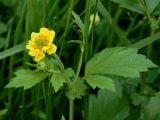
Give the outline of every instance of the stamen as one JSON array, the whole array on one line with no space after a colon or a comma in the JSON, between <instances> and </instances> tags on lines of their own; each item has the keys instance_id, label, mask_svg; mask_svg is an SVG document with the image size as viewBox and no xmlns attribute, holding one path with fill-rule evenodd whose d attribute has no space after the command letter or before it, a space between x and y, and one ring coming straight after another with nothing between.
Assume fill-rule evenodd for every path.
<instances>
[{"instance_id":1,"label":"stamen","mask_svg":"<svg viewBox=\"0 0 160 120\"><path fill-rule=\"evenodd\" d=\"M36 45L39 46L44 46L45 42L45 40L43 39L36 39L35 42Z\"/></svg>"}]
</instances>

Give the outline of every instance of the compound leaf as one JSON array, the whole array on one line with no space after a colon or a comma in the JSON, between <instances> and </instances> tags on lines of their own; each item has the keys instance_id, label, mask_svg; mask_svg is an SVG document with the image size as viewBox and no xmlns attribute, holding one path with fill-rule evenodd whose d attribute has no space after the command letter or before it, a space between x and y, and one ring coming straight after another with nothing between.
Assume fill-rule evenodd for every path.
<instances>
[{"instance_id":1,"label":"compound leaf","mask_svg":"<svg viewBox=\"0 0 160 120\"><path fill-rule=\"evenodd\" d=\"M6 88L15 87L15 88L24 87L24 90L28 89L32 87L44 79L48 76L50 75L50 73L40 72L42 71L37 72L29 70L23 69L21 69L16 72L15 73L16 77L15 77L10 81L12 82L9 82L6 86Z\"/></svg>"},{"instance_id":2,"label":"compound leaf","mask_svg":"<svg viewBox=\"0 0 160 120\"><path fill-rule=\"evenodd\" d=\"M139 77L139 72L149 71L148 70L148 68L156 67L158 66L153 63L143 55L137 54L138 50L135 48L113 47L115 48L107 48L102 51L94 56L87 64L85 70L85 74L86 76L96 74L111 74L126 77Z\"/></svg>"}]
</instances>

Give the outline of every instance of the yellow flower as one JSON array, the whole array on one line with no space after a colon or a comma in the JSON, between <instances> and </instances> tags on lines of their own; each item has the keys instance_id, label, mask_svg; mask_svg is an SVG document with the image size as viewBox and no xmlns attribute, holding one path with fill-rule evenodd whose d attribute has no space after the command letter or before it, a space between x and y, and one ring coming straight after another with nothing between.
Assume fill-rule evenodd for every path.
<instances>
[{"instance_id":1,"label":"yellow flower","mask_svg":"<svg viewBox=\"0 0 160 120\"><path fill-rule=\"evenodd\" d=\"M38 33L32 32L31 37L31 41L30 39L26 46L26 49L30 50L29 51L29 53L28 54L33 57L35 58L33 59L37 62L41 61L45 56L46 53L50 55L56 52L57 48L56 45L55 45L52 43L55 37L55 32L52 30L47 30L49 29L42 27L44 28L40 28L40 32Z\"/></svg>"}]
</instances>

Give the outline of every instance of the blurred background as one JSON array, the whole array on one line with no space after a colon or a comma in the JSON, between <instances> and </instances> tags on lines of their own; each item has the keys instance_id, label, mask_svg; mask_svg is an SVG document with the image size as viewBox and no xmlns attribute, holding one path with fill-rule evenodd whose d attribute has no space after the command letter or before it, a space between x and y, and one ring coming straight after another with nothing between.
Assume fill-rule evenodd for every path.
<instances>
[{"instance_id":1,"label":"blurred background","mask_svg":"<svg viewBox=\"0 0 160 120\"><path fill-rule=\"evenodd\" d=\"M125 2L126 0L0 0L0 119L5 120L39 120L44 119L47 114L53 114L53 118L56 120L60 119L62 114L68 117L68 104L67 99L62 92L48 96L51 100L47 102L52 106L50 108L49 106L46 114L44 109L44 99L42 95L36 96L37 91L36 87L30 90L24 91L22 88L18 89L4 89L5 86L15 74L13 74L17 69L24 68L28 68L27 62L33 63L32 58L27 53L25 47L26 43L30 38L31 32L38 32L40 27L46 27L55 31L56 35L54 42L58 47L57 53L61 58L66 68L71 67L76 70L79 59L80 50L77 44L68 43L69 40L83 40L83 35L73 20L72 11L73 11L79 15L85 25L89 30L90 16L92 14L98 13L100 18L99 22L93 25L90 32L86 31L85 34L87 41L87 45L85 49L85 55L81 72L82 77L84 74L84 67L88 60L96 53L107 47L124 46L128 46L152 35L152 25L145 14L143 13L143 9L137 4L136 0L128 0L130 2ZM139 105L140 104L147 101L144 101L152 96L160 90L159 71L155 70L151 70L148 74L146 80L147 86L144 90L145 92L145 97L138 94L138 91L140 91L140 83L136 81L135 85L130 87L130 83L126 83L121 91L127 99L127 114L123 115L119 119L110 117L108 120L119 120L123 119L130 120L153 120L144 117L140 119L142 115L141 110L141 106L136 105L131 102L137 100ZM155 63L160 66L160 39L151 44L151 51L148 53L148 47L141 48L139 52L145 55ZM76 100L75 111L76 120L81 120L83 115L82 111L83 109L83 99L81 100ZM156 0L155 4L150 7L150 14L156 21L160 14L160 5L158 0ZM159 26L155 26L154 34L159 33ZM97 90L91 90L91 94L96 94ZM155 112L159 114L160 108L157 108ZM157 116L152 119L155 120L160 120ZM49 113L49 109L53 109L53 113ZM119 105L114 107L116 108L108 108L111 109L117 109ZM113 96L109 92L107 96ZM137 94L131 95L134 91ZM38 113L35 112L37 108Z\"/></svg>"}]
</instances>

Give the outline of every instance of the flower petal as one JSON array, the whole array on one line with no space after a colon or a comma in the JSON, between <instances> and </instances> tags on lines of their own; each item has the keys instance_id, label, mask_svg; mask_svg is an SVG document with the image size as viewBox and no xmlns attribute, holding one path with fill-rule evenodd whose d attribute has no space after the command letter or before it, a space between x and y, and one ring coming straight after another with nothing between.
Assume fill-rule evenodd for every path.
<instances>
[{"instance_id":1,"label":"flower petal","mask_svg":"<svg viewBox=\"0 0 160 120\"><path fill-rule=\"evenodd\" d=\"M40 27L40 33L44 35L47 35L48 36L50 31L46 28L42 27L41 29Z\"/></svg>"},{"instance_id":2,"label":"flower petal","mask_svg":"<svg viewBox=\"0 0 160 120\"><path fill-rule=\"evenodd\" d=\"M53 44L51 44L49 49L47 51L48 54L50 55L56 52L57 48L57 46Z\"/></svg>"},{"instance_id":3,"label":"flower petal","mask_svg":"<svg viewBox=\"0 0 160 120\"><path fill-rule=\"evenodd\" d=\"M50 47L51 46L45 46L41 49L46 52Z\"/></svg>"},{"instance_id":4,"label":"flower petal","mask_svg":"<svg viewBox=\"0 0 160 120\"><path fill-rule=\"evenodd\" d=\"M33 40L37 38L40 34L35 32L32 32L31 35L31 40Z\"/></svg>"},{"instance_id":5,"label":"flower petal","mask_svg":"<svg viewBox=\"0 0 160 120\"><path fill-rule=\"evenodd\" d=\"M30 50L28 54L31 56L35 56L36 54L35 50Z\"/></svg>"},{"instance_id":6,"label":"flower petal","mask_svg":"<svg viewBox=\"0 0 160 120\"><path fill-rule=\"evenodd\" d=\"M51 30L50 32L49 39L49 43L52 43L55 37L55 31Z\"/></svg>"},{"instance_id":7,"label":"flower petal","mask_svg":"<svg viewBox=\"0 0 160 120\"><path fill-rule=\"evenodd\" d=\"M55 38L55 33L52 29L51 32L49 29L42 27L40 30L40 34L44 36L48 39L49 43L52 43L54 38Z\"/></svg>"},{"instance_id":8,"label":"flower petal","mask_svg":"<svg viewBox=\"0 0 160 120\"><path fill-rule=\"evenodd\" d=\"M31 50L35 49L34 48L32 45L28 44L26 45L26 49Z\"/></svg>"},{"instance_id":9,"label":"flower petal","mask_svg":"<svg viewBox=\"0 0 160 120\"><path fill-rule=\"evenodd\" d=\"M38 52L37 50L35 57L35 61L38 62L42 60L45 56L45 53L44 52L39 50Z\"/></svg>"}]
</instances>

